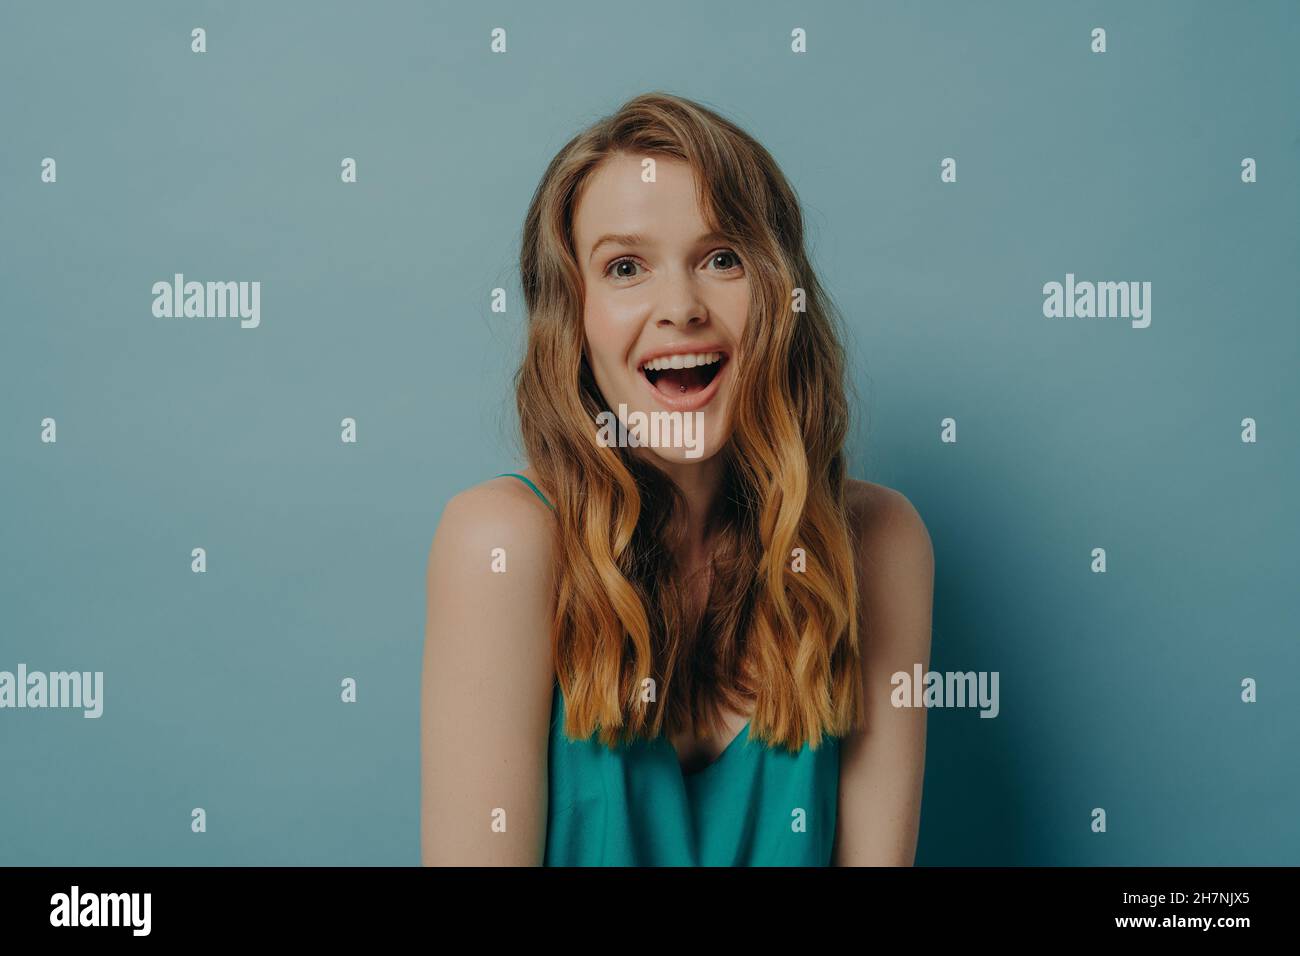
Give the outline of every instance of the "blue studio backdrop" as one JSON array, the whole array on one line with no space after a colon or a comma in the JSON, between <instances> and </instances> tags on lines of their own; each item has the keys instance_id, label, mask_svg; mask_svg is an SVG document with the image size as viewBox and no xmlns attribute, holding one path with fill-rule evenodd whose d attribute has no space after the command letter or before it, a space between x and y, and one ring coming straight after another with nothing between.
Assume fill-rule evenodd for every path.
<instances>
[{"instance_id":1,"label":"blue studio backdrop","mask_svg":"<svg viewBox=\"0 0 1300 956\"><path fill-rule=\"evenodd\" d=\"M847 323L856 405L850 474L903 491L928 524L936 555L932 669L1000 674L998 716L936 707L930 714L918 864L1300 864L1300 589L1296 588L1300 235L1300 5L1293 2L664 2L623 10L602 2L4 3L0 16L0 672L103 674L95 707L0 707L0 865L415 864L419 863L419 691L426 555L442 506L455 492L520 465L511 388L525 328L516 263L523 212L548 160L576 131L637 93L660 89L694 98L738 121L773 153L804 201L814 265ZM241 310L228 317L166 317L173 282L235 282ZM1073 308L1086 286L1121 309L1103 318Z\"/></svg>"}]
</instances>

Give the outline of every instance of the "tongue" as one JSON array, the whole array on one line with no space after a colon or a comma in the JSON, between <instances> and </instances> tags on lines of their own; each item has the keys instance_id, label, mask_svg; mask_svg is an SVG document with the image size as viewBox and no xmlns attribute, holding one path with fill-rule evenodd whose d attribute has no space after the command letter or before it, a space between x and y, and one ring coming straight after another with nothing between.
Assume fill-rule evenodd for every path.
<instances>
[{"instance_id":1,"label":"tongue","mask_svg":"<svg viewBox=\"0 0 1300 956\"><path fill-rule=\"evenodd\" d=\"M655 385L657 389L666 394L673 395L689 394L700 391L705 388L711 379L704 366L698 366L693 368L673 369L667 369L659 372Z\"/></svg>"}]
</instances>

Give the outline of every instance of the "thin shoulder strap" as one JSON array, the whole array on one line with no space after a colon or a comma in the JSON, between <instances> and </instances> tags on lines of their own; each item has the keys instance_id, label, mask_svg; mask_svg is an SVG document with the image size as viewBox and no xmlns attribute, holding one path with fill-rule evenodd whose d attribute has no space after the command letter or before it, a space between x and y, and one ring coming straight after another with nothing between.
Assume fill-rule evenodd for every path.
<instances>
[{"instance_id":1,"label":"thin shoulder strap","mask_svg":"<svg viewBox=\"0 0 1300 956\"><path fill-rule=\"evenodd\" d=\"M515 473L504 473L496 477L513 477L517 478L526 484L548 508L554 511L554 507L547 499L536 485L524 475Z\"/></svg>"}]
</instances>

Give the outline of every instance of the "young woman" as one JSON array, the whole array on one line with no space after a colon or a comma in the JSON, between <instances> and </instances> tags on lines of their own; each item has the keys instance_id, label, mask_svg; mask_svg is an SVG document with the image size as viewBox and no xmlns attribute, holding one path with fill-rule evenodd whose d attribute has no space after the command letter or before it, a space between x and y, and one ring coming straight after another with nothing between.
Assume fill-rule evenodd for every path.
<instances>
[{"instance_id":1,"label":"young woman","mask_svg":"<svg viewBox=\"0 0 1300 956\"><path fill-rule=\"evenodd\" d=\"M485 481L448 502L434 538L427 568L427 630L422 690L422 856L427 865L908 865L914 861L923 780L925 710L891 706L891 675L928 667L934 556L927 530L910 502L897 491L847 477L843 447L848 425L842 354L827 301L804 253L802 217L795 194L766 150L737 126L695 102L664 94L645 94L572 139L549 164L527 212L520 263L530 330L516 395L529 468Z\"/></svg>"}]
</instances>

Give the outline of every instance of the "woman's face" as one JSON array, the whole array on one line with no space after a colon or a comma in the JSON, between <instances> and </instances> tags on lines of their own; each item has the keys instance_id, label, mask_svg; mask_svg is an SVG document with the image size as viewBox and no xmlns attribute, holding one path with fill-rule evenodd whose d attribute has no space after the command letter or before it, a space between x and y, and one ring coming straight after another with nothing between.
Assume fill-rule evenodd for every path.
<instances>
[{"instance_id":1,"label":"woman's face","mask_svg":"<svg viewBox=\"0 0 1300 956\"><path fill-rule=\"evenodd\" d=\"M655 182L643 182L642 157L619 154L604 161L587 180L574 215L574 243L585 285L584 322L588 359L597 384L611 409L647 448L637 454L651 454L669 463L697 463L713 457L730 439L734 364L749 312L749 282L745 265L722 236L711 234L696 200L695 172L684 161L655 156Z\"/></svg>"}]
</instances>

